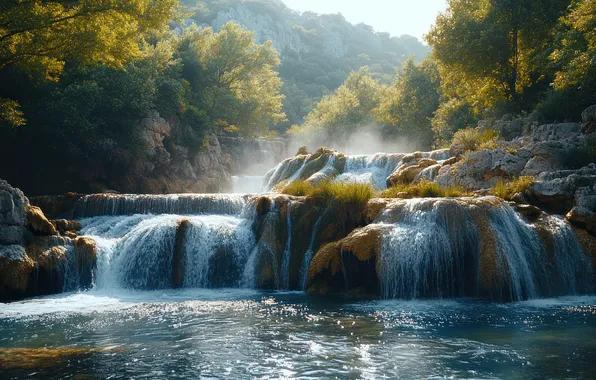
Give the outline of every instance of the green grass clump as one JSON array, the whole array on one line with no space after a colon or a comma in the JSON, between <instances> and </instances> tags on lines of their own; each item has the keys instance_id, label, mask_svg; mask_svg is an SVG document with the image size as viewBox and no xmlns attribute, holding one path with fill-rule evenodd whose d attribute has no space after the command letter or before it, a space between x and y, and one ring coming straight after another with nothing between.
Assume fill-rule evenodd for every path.
<instances>
[{"instance_id":1,"label":"green grass clump","mask_svg":"<svg viewBox=\"0 0 596 380\"><path fill-rule=\"evenodd\" d=\"M453 140L453 144L456 144L462 147L464 151L476 151L486 149L497 149L497 141L499 140L500 136L498 132L492 129L488 129L483 131L473 128L466 128L458 131L454 134Z\"/></svg>"},{"instance_id":2,"label":"green grass clump","mask_svg":"<svg viewBox=\"0 0 596 380\"><path fill-rule=\"evenodd\" d=\"M382 192L380 196L382 198L401 198L405 199L418 198L433 198L460 197L471 196L472 194L461 187L442 187L436 183L427 180L423 180L413 184L399 184Z\"/></svg>"},{"instance_id":3,"label":"green grass clump","mask_svg":"<svg viewBox=\"0 0 596 380\"><path fill-rule=\"evenodd\" d=\"M364 204L374 197L375 193L374 189L370 184L351 182L342 182L324 181L314 185L308 182L301 180L297 180L281 188L281 194L297 196L304 196L322 198L328 201L337 201L343 203L349 203Z\"/></svg>"},{"instance_id":4,"label":"green grass clump","mask_svg":"<svg viewBox=\"0 0 596 380\"><path fill-rule=\"evenodd\" d=\"M510 200L515 194L519 193L523 193L531 187L535 182L535 178L531 176L521 176L517 178L509 181L503 179L499 180L491 190L491 194L506 200Z\"/></svg>"}]
</instances>

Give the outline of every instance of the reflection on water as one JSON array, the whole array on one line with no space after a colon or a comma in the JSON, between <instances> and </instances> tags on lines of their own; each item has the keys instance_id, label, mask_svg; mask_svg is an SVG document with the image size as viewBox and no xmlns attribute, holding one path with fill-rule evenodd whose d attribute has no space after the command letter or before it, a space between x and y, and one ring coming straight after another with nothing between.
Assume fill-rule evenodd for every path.
<instances>
[{"instance_id":1,"label":"reflection on water","mask_svg":"<svg viewBox=\"0 0 596 380\"><path fill-rule=\"evenodd\" d=\"M596 297L581 297L531 301L513 304L493 304L472 300L450 301L378 301L360 302L314 298L296 292L270 293L242 290L169 290L171 291L102 293L95 291L36 299L2 306L0 310L0 378L22 378L26 376L61 379L79 375L83 378L188 378L207 377L230 378L403 378L497 378L596 377Z\"/></svg>"}]
</instances>

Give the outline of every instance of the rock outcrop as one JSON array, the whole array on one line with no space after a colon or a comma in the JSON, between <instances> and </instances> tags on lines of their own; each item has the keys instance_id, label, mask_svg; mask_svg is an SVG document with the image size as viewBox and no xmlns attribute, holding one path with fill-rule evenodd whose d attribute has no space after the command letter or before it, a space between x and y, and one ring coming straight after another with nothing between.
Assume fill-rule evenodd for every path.
<instances>
[{"instance_id":1,"label":"rock outcrop","mask_svg":"<svg viewBox=\"0 0 596 380\"><path fill-rule=\"evenodd\" d=\"M74 251L77 263L75 270L79 273L80 284L72 285L86 287L91 286L92 270L96 263L95 251L95 242L90 239L79 238L73 242L70 238L58 236L81 229L80 223L66 220L50 222L39 207L30 205L29 201L20 190L12 187L5 181L0 180L0 303L39 295L59 293L66 289L65 275L69 262L68 256Z\"/></svg>"}]
</instances>

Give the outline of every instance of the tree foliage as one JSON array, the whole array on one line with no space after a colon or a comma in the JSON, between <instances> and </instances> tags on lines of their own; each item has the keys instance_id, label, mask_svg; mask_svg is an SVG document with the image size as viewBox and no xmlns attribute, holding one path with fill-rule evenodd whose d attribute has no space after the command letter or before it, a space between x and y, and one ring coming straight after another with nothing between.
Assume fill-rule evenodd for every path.
<instances>
[{"instance_id":1,"label":"tree foliage","mask_svg":"<svg viewBox=\"0 0 596 380\"><path fill-rule=\"evenodd\" d=\"M189 82L194 93L201 95L203 104L210 112L217 125L229 132L240 132L249 136L266 133L272 125L285 119L282 101L284 97L280 93L282 83L275 68L280 64L277 54L269 42L262 45L255 43L252 32L245 31L237 24L230 22L222 27L221 31L216 33L210 28L203 29L193 28L186 30L182 38L180 54L184 68L184 76Z\"/></svg>"},{"instance_id":2,"label":"tree foliage","mask_svg":"<svg viewBox=\"0 0 596 380\"><path fill-rule=\"evenodd\" d=\"M522 110L527 104L527 97L532 94L532 88L548 82L549 76L545 69L549 50L553 42L552 30L567 7L569 0L548 0L542 1L520 0L451 0L447 11L438 17L435 25L427 36L427 40L433 48L433 53L438 62L446 93L450 96L466 99L475 109L480 110L506 101L515 109Z\"/></svg>"}]
</instances>

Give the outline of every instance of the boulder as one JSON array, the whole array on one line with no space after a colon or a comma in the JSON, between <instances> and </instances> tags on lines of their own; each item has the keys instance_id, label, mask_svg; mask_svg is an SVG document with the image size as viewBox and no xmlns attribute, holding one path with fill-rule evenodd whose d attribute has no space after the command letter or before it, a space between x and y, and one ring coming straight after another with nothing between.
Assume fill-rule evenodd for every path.
<instances>
[{"instance_id":1,"label":"boulder","mask_svg":"<svg viewBox=\"0 0 596 380\"><path fill-rule=\"evenodd\" d=\"M372 296L378 295L378 281L376 271L377 259L381 249L381 237L383 233L390 226L379 224L372 224L354 231L344 239L323 246L312 259L309 270L308 292L312 294L346 294Z\"/></svg>"},{"instance_id":2,"label":"boulder","mask_svg":"<svg viewBox=\"0 0 596 380\"><path fill-rule=\"evenodd\" d=\"M19 245L0 245L0 302L5 302L17 299L23 298L28 287L30 276L35 267L35 263L26 253L24 248Z\"/></svg>"},{"instance_id":3,"label":"boulder","mask_svg":"<svg viewBox=\"0 0 596 380\"><path fill-rule=\"evenodd\" d=\"M583 228L591 234L596 235L596 213L584 207L580 206L575 206L566 216L567 220L571 223L579 227Z\"/></svg>"},{"instance_id":4,"label":"boulder","mask_svg":"<svg viewBox=\"0 0 596 380\"><path fill-rule=\"evenodd\" d=\"M570 211L573 207L579 203L589 209L596 206L596 197L596 167L586 167L578 170L562 170L542 173L532 187L533 204L549 211L561 214L565 214Z\"/></svg>"},{"instance_id":5,"label":"boulder","mask_svg":"<svg viewBox=\"0 0 596 380\"><path fill-rule=\"evenodd\" d=\"M51 222L55 227L58 232L62 235L64 235L68 232L75 232L75 233L81 230L82 229L82 225L79 221L73 220L57 219L59 220L52 220Z\"/></svg>"},{"instance_id":6,"label":"boulder","mask_svg":"<svg viewBox=\"0 0 596 380\"><path fill-rule=\"evenodd\" d=\"M591 134L596 132L596 105L592 105L582 112L582 126L581 133L586 134Z\"/></svg>"},{"instance_id":7,"label":"boulder","mask_svg":"<svg viewBox=\"0 0 596 380\"><path fill-rule=\"evenodd\" d=\"M76 268L79 275L80 287L85 289L92 287L93 272L97 264L97 250L96 243L93 239L85 237L80 237L74 240L74 251L76 263Z\"/></svg>"},{"instance_id":8,"label":"boulder","mask_svg":"<svg viewBox=\"0 0 596 380\"><path fill-rule=\"evenodd\" d=\"M0 225L18 225L25 226L27 219L25 207L30 204L28 200L20 190L9 185L7 182L0 179Z\"/></svg>"},{"instance_id":9,"label":"boulder","mask_svg":"<svg viewBox=\"0 0 596 380\"><path fill-rule=\"evenodd\" d=\"M42 236L57 235L58 233L55 226L48 220L40 208L35 206L28 206L26 208L28 224L31 231L38 236Z\"/></svg>"}]
</instances>

